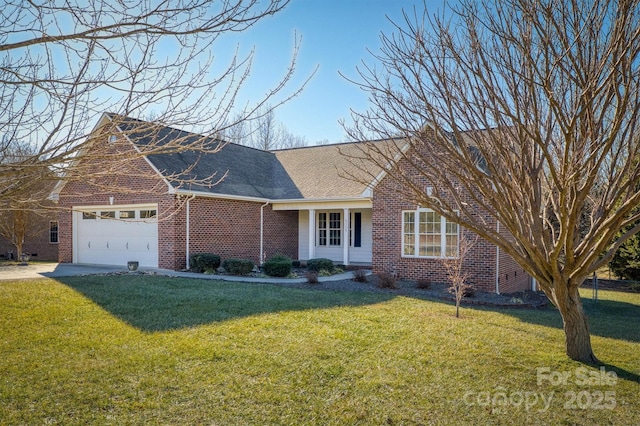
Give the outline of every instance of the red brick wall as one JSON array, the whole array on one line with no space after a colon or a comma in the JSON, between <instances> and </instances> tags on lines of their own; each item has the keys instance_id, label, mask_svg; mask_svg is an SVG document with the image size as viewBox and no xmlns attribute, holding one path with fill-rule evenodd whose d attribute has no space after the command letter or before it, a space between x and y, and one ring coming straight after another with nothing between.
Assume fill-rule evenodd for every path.
<instances>
[{"instance_id":1,"label":"red brick wall","mask_svg":"<svg viewBox=\"0 0 640 426\"><path fill-rule=\"evenodd\" d=\"M186 267L186 197L164 196L158 203L158 212L159 216L158 231L159 268L174 270L180 270Z\"/></svg>"},{"instance_id":2,"label":"red brick wall","mask_svg":"<svg viewBox=\"0 0 640 426\"><path fill-rule=\"evenodd\" d=\"M402 210L416 210L417 204L402 195L403 191L399 183L388 175L374 188L373 207L373 266L374 272L396 272L400 278L415 280L420 279L426 279L434 282L445 283L449 281L442 259L402 257ZM460 237L473 242L473 247L464 260L464 266L465 272L470 274L469 282L474 285L477 289L485 291L495 291L496 267L496 247L467 230L460 229ZM429 186L424 178L416 174L414 180L421 187ZM398 166L405 176L411 176L402 162ZM473 206L473 200L463 194L462 198L468 205ZM490 227L493 219L487 218Z\"/></svg>"},{"instance_id":3,"label":"red brick wall","mask_svg":"<svg viewBox=\"0 0 640 426\"><path fill-rule=\"evenodd\" d=\"M396 272L400 278L415 280L426 279L433 282L444 283L449 281L443 264L442 259L402 257L402 210L416 210L416 205L402 199L398 196L398 192L389 187L390 179L385 178L374 191L373 206L373 268L375 273L384 272ZM486 291L495 291L495 278L496 250L494 246L479 238L467 230L461 230L461 237L475 242L474 247L465 260L465 270L471 274L469 281L479 289Z\"/></svg>"},{"instance_id":4,"label":"red brick wall","mask_svg":"<svg viewBox=\"0 0 640 426\"><path fill-rule=\"evenodd\" d=\"M228 200L208 198L197 198L190 201L190 254L206 252L217 254L223 259L232 258L245 258L260 264L260 219L262 203L236 200ZM264 253L268 258L276 254L284 254L294 258L298 257L297 239L298 225L297 212L275 211L269 205L264 207L264 231L263 246Z\"/></svg>"},{"instance_id":5,"label":"red brick wall","mask_svg":"<svg viewBox=\"0 0 640 426\"><path fill-rule=\"evenodd\" d=\"M507 254L502 250L500 251L499 266L499 287L500 293L508 294L531 289L531 284L532 280L528 273ZM504 228L500 228L501 234L512 240L513 238Z\"/></svg>"},{"instance_id":6,"label":"red brick wall","mask_svg":"<svg viewBox=\"0 0 640 426\"><path fill-rule=\"evenodd\" d=\"M398 182L387 175L374 189L373 206L373 272L396 272L400 278L413 279L427 279L433 282L449 282L447 274L441 259L402 257L402 210L416 210L417 204L402 196L403 190ZM470 274L469 282L474 284L476 288L485 291L496 291L496 261L497 247L467 230L461 229L460 236L474 242L474 246L464 260L465 271ZM501 251L499 262L499 293L510 293L530 288L530 276L510 257ZM414 182L420 187L425 188L430 184L415 172ZM475 214L485 216L488 225L493 227L497 226L494 220L477 208ZM471 197L461 194L462 199L470 210L475 204ZM404 176L411 176L408 168L401 162L398 166Z\"/></svg>"},{"instance_id":7,"label":"red brick wall","mask_svg":"<svg viewBox=\"0 0 640 426\"><path fill-rule=\"evenodd\" d=\"M264 254L267 259L276 254L282 254L294 259L298 259L298 223L298 211L274 211L270 207L265 207L264 238Z\"/></svg>"}]
</instances>

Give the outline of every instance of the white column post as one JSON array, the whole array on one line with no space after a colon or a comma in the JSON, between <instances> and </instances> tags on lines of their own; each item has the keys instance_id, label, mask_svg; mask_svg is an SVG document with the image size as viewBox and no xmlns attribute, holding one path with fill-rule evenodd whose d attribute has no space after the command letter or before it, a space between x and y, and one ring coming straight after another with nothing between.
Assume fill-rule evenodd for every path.
<instances>
[{"instance_id":1,"label":"white column post","mask_svg":"<svg viewBox=\"0 0 640 426\"><path fill-rule=\"evenodd\" d=\"M350 213L348 207L343 209L344 214L343 227L342 237L343 247L343 265L349 265L349 231L350 217Z\"/></svg>"},{"instance_id":2,"label":"white column post","mask_svg":"<svg viewBox=\"0 0 640 426\"><path fill-rule=\"evenodd\" d=\"M309 225L308 234L308 259L311 259L315 257L315 233L316 223L315 210L311 208L308 212L309 214L308 227Z\"/></svg>"}]
</instances>

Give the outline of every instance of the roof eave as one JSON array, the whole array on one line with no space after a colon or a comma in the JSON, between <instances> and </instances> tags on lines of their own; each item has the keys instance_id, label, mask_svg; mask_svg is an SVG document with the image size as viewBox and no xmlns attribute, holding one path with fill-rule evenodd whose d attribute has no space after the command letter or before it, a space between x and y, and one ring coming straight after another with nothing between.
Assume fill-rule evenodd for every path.
<instances>
[{"instance_id":1,"label":"roof eave","mask_svg":"<svg viewBox=\"0 0 640 426\"><path fill-rule=\"evenodd\" d=\"M274 201L268 198L235 195L210 192L193 190L185 189L176 189L172 187L170 193L177 195L192 196L206 198L212 198L232 200L242 201L257 202L265 203Z\"/></svg>"}]
</instances>

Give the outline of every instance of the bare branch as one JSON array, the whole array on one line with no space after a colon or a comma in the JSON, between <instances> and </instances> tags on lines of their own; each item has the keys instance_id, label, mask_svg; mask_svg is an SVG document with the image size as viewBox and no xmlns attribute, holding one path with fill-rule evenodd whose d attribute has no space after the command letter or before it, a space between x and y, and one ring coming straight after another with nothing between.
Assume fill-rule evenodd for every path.
<instances>
[{"instance_id":1,"label":"bare branch","mask_svg":"<svg viewBox=\"0 0 640 426\"><path fill-rule=\"evenodd\" d=\"M581 350L569 355L591 363L595 358L584 336L586 328L577 288L634 230L621 235L620 229L637 219L636 208L640 200L640 143L636 128L640 110L640 2L632 0L614 1L573 0L568 2L511 0L464 1L438 15L407 11L393 34L383 34L381 51L373 54L376 65L362 64L355 83L370 96L371 108L364 112L351 112L355 124L346 130L353 140L402 137L407 147L386 153L366 145L354 163L392 164L384 178L398 183L400 197L430 208L498 246L529 272L562 311L569 342L581 341Z\"/></svg>"}]
</instances>

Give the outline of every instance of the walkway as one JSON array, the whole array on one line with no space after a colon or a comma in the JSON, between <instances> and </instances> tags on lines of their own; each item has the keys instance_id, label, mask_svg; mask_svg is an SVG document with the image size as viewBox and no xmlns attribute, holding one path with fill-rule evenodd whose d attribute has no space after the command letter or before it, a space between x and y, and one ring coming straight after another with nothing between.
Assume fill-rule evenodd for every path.
<instances>
[{"instance_id":1,"label":"walkway","mask_svg":"<svg viewBox=\"0 0 640 426\"><path fill-rule=\"evenodd\" d=\"M45 277L53 278L58 277L89 275L108 273L127 272L126 267L102 265L72 264L65 263L32 263L25 265L0 266L0 280L35 279ZM287 279L285 278L272 278L203 274L175 271L163 269L140 267L139 272L149 272L169 276L203 279L242 282L277 283L281 283L284 281L291 283L303 283L307 282L306 278ZM319 282L343 280L352 278L354 274L350 271L330 276L317 278Z\"/></svg>"}]
</instances>

